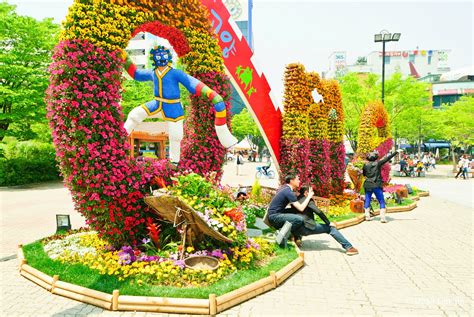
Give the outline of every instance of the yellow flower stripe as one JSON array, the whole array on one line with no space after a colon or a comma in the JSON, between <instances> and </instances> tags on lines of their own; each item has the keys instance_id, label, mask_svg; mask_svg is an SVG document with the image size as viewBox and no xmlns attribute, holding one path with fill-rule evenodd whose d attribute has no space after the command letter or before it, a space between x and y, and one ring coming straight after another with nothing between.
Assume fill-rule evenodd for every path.
<instances>
[{"instance_id":1,"label":"yellow flower stripe","mask_svg":"<svg viewBox=\"0 0 474 317\"><path fill-rule=\"evenodd\" d=\"M156 284L172 286L199 286L213 283L225 277L238 269L247 269L255 265L255 261L269 256L273 254L273 250L272 246L267 240L257 238L253 241L260 246L258 250L252 245L248 248L244 247L234 247L229 250L233 252L231 259L224 253L224 259L219 259L219 268L213 271L207 270L181 269L172 263L171 259L163 262L134 262L128 265L121 265L119 262L119 251L107 251L103 248L109 244L106 241L99 238L96 233L92 233L80 237L80 245L86 247L96 247L96 254L88 253L80 257L77 253L72 254L66 251L57 259L64 263L79 263L98 271L99 274L116 276L120 280L131 278L131 283L135 282L140 283L146 282L150 284ZM188 246L187 251L191 252L195 249Z\"/></svg>"}]
</instances>

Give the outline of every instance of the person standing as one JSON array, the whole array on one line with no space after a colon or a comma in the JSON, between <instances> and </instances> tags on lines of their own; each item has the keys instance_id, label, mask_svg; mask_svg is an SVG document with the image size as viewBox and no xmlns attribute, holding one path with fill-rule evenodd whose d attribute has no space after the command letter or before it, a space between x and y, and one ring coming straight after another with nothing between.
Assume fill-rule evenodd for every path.
<instances>
[{"instance_id":1,"label":"person standing","mask_svg":"<svg viewBox=\"0 0 474 317\"><path fill-rule=\"evenodd\" d=\"M468 179L469 178L470 160L468 155L466 153L464 156L463 171L463 175L464 179Z\"/></svg>"},{"instance_id":2,"label":"person standing","mask_svg":"<svg viewBox=\"0 0 474 317\"><path fill-rule=\"evenodd\" d=\"M461 173L462 175L463 173L463 177L466 178L464 172L464 166L465 160L464 155L462 155L459 160L457 165L458 169L458 173L456 174L455 179L457 179Z\"/></svg>"},{"instance_id":3,"label":"person standing","mask_svg":"<svg viewBox=\"0 0 474 317\"><path fill-rule=\"evenodd\" d=\"M365 177L364 187L365 193L365 200L364 204L365 212L365 217L367 221L371 221L370 212L370 205L372 194L376 194L375 195L380 205L380 217L382 224L387 222L385 217L386 209L383 193L383 188L382 190L383 182L381 173L381 169L383 165L394 157L398 153L404 151L400 149L395 152L391 154L380 160L378 160L378 152L376 151L369 153L367 157L368 162L364 164L363 169L363 174Z\"/></svg>"},{"instance_id":4,"label":"person standing","mask_svg":"<svg viewBox=\"0 0 474 317\"><path fill-rule=\"evenodd\" d=\"M436 169L436 160L434 156L434 154L430 159L430 164L433 169Z\"/></svg>"},{"instance_id":5,"label":"person standing","mask_svg":"<svg viewBox=\"0 0 474 317\"><path fill-rule=\"evenodd\" d=\"M240 166L244 164L244 159L241 151L239 151L238 153L237 151L236 166L236 175L239 176L240 174Z\"/></svg>"}]
</instances>

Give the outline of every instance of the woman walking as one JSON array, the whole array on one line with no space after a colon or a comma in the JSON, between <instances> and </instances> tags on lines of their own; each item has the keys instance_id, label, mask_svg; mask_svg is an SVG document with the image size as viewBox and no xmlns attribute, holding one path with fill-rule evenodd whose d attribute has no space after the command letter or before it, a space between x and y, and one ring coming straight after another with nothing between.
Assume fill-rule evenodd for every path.
<instances>
[{"instance_id":1,"label":"woman walking","mask_svg":"<svg viewBox=\"0 0 474 317\"><path fill-rule=\"evenodd\" d=\"M465 162L466 160L464 155L462 155L459 160L458 165L457 163L458 171L458 172L455 177L457 179L461 173L462 174L463 174L464 179L466 179L466 176L464 170L464 166L466 162Z\"/></svg>"},{"instance_id":2,"label":"woman walking","mask_svg":"<svg viewBox=\"0 0 474 317\"><path fill-rule=\"evenodd\" d=\"M386 223L385 212L386 214L386 208L384 199L382 185L383 187L383 182L381 174L381 169L383 165L394 157L398 153L404 151L400 149L395 152L380 160L378 160L378 152L376 151L369 153L367 157L368 162L364 164L363 169L363 174L365 177L364 187L365 193L365 200L364 204L365 212L365 217L367 221L371 221L370 212L370 205L372 194L376 194L375 195L380 205L380 214L382 223Z\"/></svg>"}]
</instances>

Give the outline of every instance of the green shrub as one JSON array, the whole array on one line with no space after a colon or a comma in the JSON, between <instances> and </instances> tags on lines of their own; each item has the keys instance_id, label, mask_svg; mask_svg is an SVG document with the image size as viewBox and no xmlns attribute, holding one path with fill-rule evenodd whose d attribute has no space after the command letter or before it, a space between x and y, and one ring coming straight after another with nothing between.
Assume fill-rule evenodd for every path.
<instances>
[{"instance_id":1,"label":"green shrub","mask_svg":"<svg viewBox=\"0 0 474 317\"><path fill-rule=\"evenodd\" d=\"M244 213L247 226L248 227L253 227L255 224L256 220L255 209L251 206L244 206L243 209L243 213Z\"/></svg>"},{"instance_id":2,"label":"green shrub","mask_svg":"<svg viewBox=\"0 0 474 317\"><path fill-rule=\"evenodd\" d=\"M55 159L55 152L52 144L33 141L16 142L14 139L0 145L0 153L3 155L0 158L0 186L10 186L56 180L60 179L59 171Z\"/></svg>"}]
</instances>

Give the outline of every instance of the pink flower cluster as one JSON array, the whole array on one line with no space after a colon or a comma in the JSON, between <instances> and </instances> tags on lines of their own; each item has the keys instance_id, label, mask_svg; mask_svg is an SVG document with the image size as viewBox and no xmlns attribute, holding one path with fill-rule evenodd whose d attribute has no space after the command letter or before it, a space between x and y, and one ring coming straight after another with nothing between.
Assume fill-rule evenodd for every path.
<instances>
[{"instance_id":1,"label":"pink flower cluster","mask_svg":"<svg viewBox=\"0 0 474 317\"><path fill-rule=\"evenodd\" d=\"M312 185L317 196L327 197L331 194L336 195L342 194L344 188L345 168L345 148L343 143L335 143L325 140L289 139L281 138L281 159L280 163L281 173L281 183L283 183L284 177L288 174L295 174L299 176L302 185Z\"/></svg>"},{"instance_id":2,"label":"pink flower cluster","mask_svg":"<svg viewBox=\"0 0 474 317\"><path fill-rule=\"evenodd\" d=\"M330 141L329 149L329 153L331 169L330 174L331 181L330 192L333 195L341 195L344 189L345 171L345 148L344 143L340 142L336 143Z\"/></svg>"},{"instance_id":3,"label":"pink flower cluster","mask_svg":"<svg viewBox=\"0 0 474 317\"><path fill-rule=\"evenodd\" d=\"M384 192L393 193L397 191L399 189L406 188L405 185L395 184L391 185L385 186L383 188Z\"/></svg>"},{"instance_id":4,"label":"pink flower cluster","mask_svg":"<svg viewBox=\"0 0 474 317\"><path fill-rule=\"evenodd\" d=\"M379 158L382 158L388 154L393 146L393 139L388 137L385 141L380 144L379 145L376 149L376 150L379 154ZM391 168L389 163L387 163L383 165L381 169L381 173L382 179L384 183L388 183L390 180L390 172Z\"/></svg>"},{"instance_id":5,"label":"pink flower cluster","mask_svg":"<svg viewBox=\"0 0 474 317\"><path fill-rule=\"evenodd\" d=\"M299 176L302 185L307 185L311 182L310 175L311 169L309 168L310 164L309 159L310 148L309 144L310 141L306 139L291 138L287 139L283 138L281 140L281 154L280 167L281 171L280 176L281 177L280 182L284 184L284 179L286 175L290 174L294 174Z\"/></svg>"},{"instance_id":6,"label":"pink flower cluster","mask_svg":"<svg viewBox=\"0 0 474 317\"><path fill-rule=\"evenodd\" d=\"M392 138L388 138L383 141L383 142L379 144L375 150L379 153L379 157L381 158L388 154L392 148L393 146L393 140Z\"/></svg>"},{"instance_id":7,"label":"pink flower cluster","mask_svg":"<svg viewBox=\"0 0 474 317\"><path fill-rule=\"evenodd\" d=\"M316 196L324 197L328 197L330 193L330 180L331 168L329 152L329 142L326 140L310 140L309 161L309 177L313 186L314 191Z\"/></svg>"},{"instance_id":8,"label":"pink flower cluster","mask_svg":"<svg viewBox=\"0 0 474 317\"><path fill-rule=\"evenodd\" d=\"M179 166L181 170L188 170L201 175L207 175L212 172L216 172L218 180L222 175L222 167L225 161L225 157L226 149L220 144L215 131L214 124L215 112L211 103L206 99L199 96L191 96L191 101L192 107L186 108L187 116L184 128L184 138L181 143L181 158ZM219 94L225 100L227 115L227 122L230 122L231 115L230 106L230 86L228 78L224 75L216 72L217 73L191 74L193 75Z\"/></svg>"},{"instance_id":9,"label":"pink flower cluster","mask_svg":"<svg viewBox=\"0 0 474 317\"><path fill-rule=\"evenodd\" d=\"M142 198L146 194L150 180L154 176L163 172L169 173L170 168L163 163L139 163L129 159L129 148L126 132L123 127L123 117L119 103L121 90L120 82L123 62L119 51L107 52L83 40L61 41L55 50L50 68L51 76L46 98L49 121L60 167L67 186L71 191L76 209L85 216L90 226L116 245L135 244L141 237L146 236L145 217L151 213Z\"/></svg>"}]
</instances>

